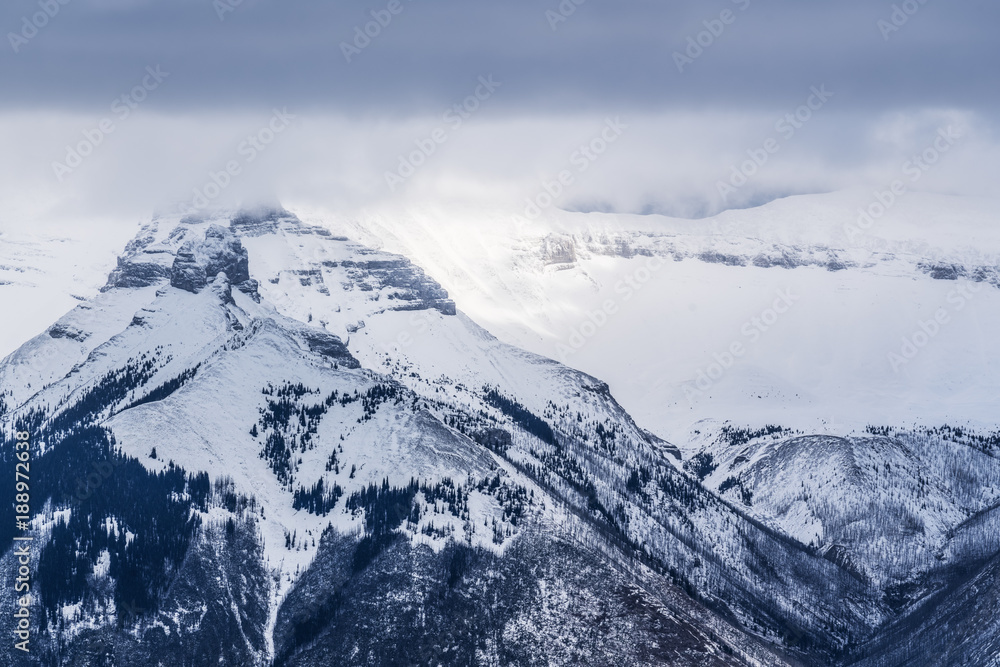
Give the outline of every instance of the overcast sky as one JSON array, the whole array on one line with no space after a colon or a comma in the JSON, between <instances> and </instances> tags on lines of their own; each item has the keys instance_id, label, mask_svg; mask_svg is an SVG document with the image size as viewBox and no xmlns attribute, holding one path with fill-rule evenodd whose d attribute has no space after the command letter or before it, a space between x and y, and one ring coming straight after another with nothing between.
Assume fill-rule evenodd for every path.
<instances>
[{"instance_id":1,"label":"overcast sky","mask_svg":"<svg viewBox=\"0 0 1000 667\"><path fill-rule=\"evenodd\" d=\"M0 5L4 42L0 47L0 195L7 201L0 225L22 216L69 215L75 210L131 216L168 198L188 198L231 159L241 162L241 173L224 197L260 191L351 208L400 197L485 196L510 199L516 207L570 162L575 148L599 135L609 116L628 126L616 143L562 196L559 206L701 215L790 193L875 186L890 180L907 157L926 148L944 126L960 126L962 138L919 187L961 194L995 194L1000 5L990 0L837 1L733 0L666 2L627 0L544 1L408 0L365 2L298 0L8 0ZM718 185L742 159L775 136L781 149L734 195L723 202ZM397 189L385 177L418 142L443 125L448 139ZM244 164L241 141L271 123L272 109L287 109L296 119L252 164ZM814 86L833 93L792 136L782 136L775 123L810 100ZM115 129L70 173L55 166L106 118ZM445 111L480 91L480 76L500 83L457 128L443 122ZM115 99L146 83L126 119Z\"/></svg>"}]
</instances>

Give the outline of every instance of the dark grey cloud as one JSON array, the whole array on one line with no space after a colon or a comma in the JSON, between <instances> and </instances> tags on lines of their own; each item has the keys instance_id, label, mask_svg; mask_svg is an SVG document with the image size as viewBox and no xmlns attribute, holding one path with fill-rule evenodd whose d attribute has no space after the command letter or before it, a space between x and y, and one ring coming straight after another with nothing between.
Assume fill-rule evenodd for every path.
<instances>
[{"instance_id":1,"label":"dark grey cloud","mask_svg":"<svg viewBox=\"0 0 1000 667\"><path fill-rule=\"evenodd\" d=\"M785 108L813 84L824 83L837 92L842 110L955 106L992 114L997 101L1000 42L995 36L1000 4L983 0L905 0L919 9L885 39L877 21L888 20L903 1L714 0L710 2L655 2L651 0L563 0L562 6L576 9L552 30L552 12L559 12L560 0L398 0L403 10L348 64L340 46L390 1L244 0L219 16L219 5L239 0L68 0L40 0L59 11L15 53L8 35L21 33L24 18L41 12L39 0L9 0L0 6L0 76L7 91L0 102L7 109L102 109L110 99L139 82L146 66L159 64L171 73L170 86L148 102L152 108L168 111L267 107L277 105L345 113L411 114L439 108L467 95L479 74L493 73L506 87L495 105L501 109L548 111L615 108L658 109L676 107ZM673 57L725 10L733 11L731 24L680 74Z\"/></svg>"},{"instance_id":2,"label":"dark grey cloud","mask_svg":"<svg viewBox=\"0 0 1000 667\"><path fill-rule=\"evenodd\" d=\"M629 125L626 134L564 193L557 206L575 209L707 215L726 208L750 206L787 194L886 187L904 164L948 125L963 128L963 142L919 182L919 189L996 197L1000 142L996 137L1000 43L994 36L1000 5L984 0L719 0L674 2L645 0L363 0L10 0L0 5L0 229L26 220L75 219L84 215L133 221L159 203L189 200L232 159L245 159L239 147L268 122L274 108L290 110L298 119L228 186L223 196L234 201L263 192L339 211L476 197L519 212L612 117ZM447 138L404 185L388 188L387 176L439 127ZM473 93L486 74L503 83L459 128L443 112ZM779 130L782 117L801 109L816 85L834 94L793 137ZM774 137L781 149L735 192L722 198L723 185ZM391 7L398 13L347 62L342 45ZM113 100L132 90L143 98L135 113ZM170 75L161 81L148 78L157 67ZM23 31L25 17L44 26Z\"/></svg>"}]
</instances>

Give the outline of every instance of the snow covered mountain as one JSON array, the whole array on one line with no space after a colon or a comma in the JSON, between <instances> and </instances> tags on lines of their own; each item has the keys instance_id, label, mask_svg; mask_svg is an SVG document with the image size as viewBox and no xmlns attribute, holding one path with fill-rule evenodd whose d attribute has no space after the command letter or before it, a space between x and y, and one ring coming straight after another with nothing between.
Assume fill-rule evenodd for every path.
<instances>
[{"instance_id":1,"label":"snow covered mountain","mask_svg":"<svg viewBox=\"0 0 1000 667\"><path fill-rule=\"evenodd\" d=\"M724 276L754 276L756 291L771 290L777 274L795 293L811 280L826 290L831 275L862 284L974 285L976 305L994 299L988 262L928 263L926 258L750 240L694 239L639 230L521 233L516 244L482 244L513 263L479 261L475 255L413 250L427 270L460 281L443 263L449 257L509 312L518 296L526 307L519 324L497 326L507 339L524 338L521 348L497 339L434 279L405 257L353 241L331 228L346 227L368 242L377 220L308 224L279 207L196 216L156 216L127 246L104 287L0 363L2 461L13 468L16 431L32 433L32 533L36 538L36 655L43 665L591 664L764 665L891 663L926 635L944 660L962 654L983 664L1000 626L984 624L971 637L942 635L939 623L966 623L971 581L993 582L998 487L997 437L981 430L923 430L885 411L851 416L865 431L839 438L808 427L835 387L819 386L799 404L787 392L803 370L781 367L765 406L788 405L787 419L762 426L773 411L714 401L677 427L675 409L646 410L637 422L613 397L640 365L614 369L614 385L553 360L532 336L575 315L547 305L575 290L603 297L604 325L582 307L595 332L564 360L575 366L614 327L637 326L641 314L628 308L667 284L675 293ZM655 373L684 362L664 337L682 321L628 351ZM14 509L4 508L2 590L12 591ZM804 296L770 293L765 305L783 318L809 309ZM727 378L757 377L751 357ZM8 663L22 657L5 645Z\"/></svg>"}]
</instances>

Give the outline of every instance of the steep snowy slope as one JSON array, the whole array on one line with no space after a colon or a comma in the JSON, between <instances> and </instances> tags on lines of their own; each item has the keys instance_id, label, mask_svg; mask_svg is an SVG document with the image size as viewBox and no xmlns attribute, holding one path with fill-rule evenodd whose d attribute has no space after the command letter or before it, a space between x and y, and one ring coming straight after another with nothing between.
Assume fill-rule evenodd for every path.
<instances>
[{"instance_id":1,"label":"steep snowy slope","mask_svg":"<svg viewBox=\"0 0 1000 667\"><path fill-rule=\"evenodd\" d=\"M757 517L883 588L898 608L938 587L935 578L952 568L968 568L1000 549L993 520L984 520L1000 503L1000 461L996 457L1000 440L996 434L985 440L956 428L917 432L876 427L866 437L796 436L775 427L754 432L727 426L720 437L709 441L688 466L702 475L706 486L744 506Z\"/></svg>"},{"instance_id":2,"label":"steep snowy slope","mask_svg":"<svg viewBox=\"0 0 1000 667\"><path fill-rule=\"evenodd\" d=\"M925 602L918 611L905 618L870 644L858 650L858 654L865 656L853 664L863 667L887 667L899 665L926 665L930 667L948 667L952 665L979 665L994 667L1000 663L1000 632L995 611L995 601L1000 590L1000 561L995 557L980 569L962 573L948 588Z\"/></svg>"}]
</instances>

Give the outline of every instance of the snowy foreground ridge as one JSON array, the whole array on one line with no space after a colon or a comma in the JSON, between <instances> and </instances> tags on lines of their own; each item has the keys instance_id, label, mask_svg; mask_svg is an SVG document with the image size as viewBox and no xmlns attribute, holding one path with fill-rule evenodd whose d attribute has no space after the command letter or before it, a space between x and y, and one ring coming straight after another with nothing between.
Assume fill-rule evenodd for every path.
<instances>
[{"instance_id":1,"label":"snowy foreground ridge","mask_svg":"<svg viewBox=\"0 0 1000 667\"><path fill-rule=\"evenodd\" d=\"M331 665L446 664L811 665L1000 665L1000 627L994 617L1000 545L1000 432L991 426L996 353L974 337L993 327L999 273L984 242L978 254L947 244L937 256L897 238L861 248L818 238L787 238L779 222L720 236L644 227L645 221L573 216L471 238L456 232L445 242L417 242L420 226L369 219L307 223L282 208L260 208L194 217L155 216L126 247L103 288L0 362L0 457L13 470L17 431L32 433L33 662L5 643L2 664L91 665ZM14 509L3 509L3 591L14 594Z\"/></svg>"}]
</instances>

